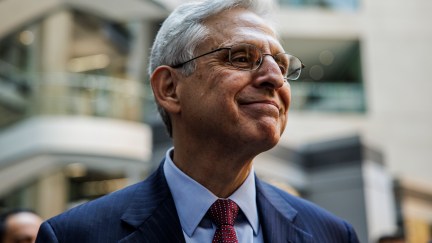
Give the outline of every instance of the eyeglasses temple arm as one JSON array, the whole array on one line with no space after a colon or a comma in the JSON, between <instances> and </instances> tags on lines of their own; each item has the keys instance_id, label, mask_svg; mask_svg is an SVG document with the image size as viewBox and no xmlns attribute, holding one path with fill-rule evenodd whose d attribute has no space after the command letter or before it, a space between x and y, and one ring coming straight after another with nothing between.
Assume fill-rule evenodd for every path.
<instances>
[{"instance_id":1,"label":"eyeglasses temple arm","mask_svg":"<svg viewBox=\"0 0 432 243\"><path fill-rule=\"evenodd\" d=\"M183 66L183 65L188 63L194 60L204 56L207 55L211 54L218 51L226 49L231 49L229 48L223 47L225 48L219 48L203 54L195 57L185 62L170 66L173 68L178 68Z\"/></svg>"}]
</instances>

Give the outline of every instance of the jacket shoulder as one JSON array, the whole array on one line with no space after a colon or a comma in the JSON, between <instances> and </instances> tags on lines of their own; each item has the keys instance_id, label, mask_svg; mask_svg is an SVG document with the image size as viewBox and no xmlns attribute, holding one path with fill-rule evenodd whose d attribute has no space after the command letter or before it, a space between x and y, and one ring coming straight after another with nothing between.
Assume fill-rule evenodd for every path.
<instances>
[{"instance_id":1,"label":"jacket shoulder","mask_svg":"<svg viewBox=\"0 0 432 243\"><path fill-rule=\"evenodd\" d=\"M294 195L288 193L270 184L260 181L260 190L266 198L273 198L273 200L280 200L284 201L285 207L289 207L289 211L292 216L291 217L292 223L298 226L315 237L315 239L319 238L324 242L348 242L357 243L358 241L356 234L353 228L349 223L323 208L309 201ZM333 241L328 241L330 239Z\"/></svg>"},{"instance_id":2,"label":"jacket shoulder","mask_svg":"<svg viewBox=\"0 0 432 243\"><path fill-rule=\"evenodd\" d=\"M127 207L129 206L130 200L135 194L139 187L142 187L144 182L140 182L89 202L83 204L70 209L50 219L44 223L46 229L50 228L50 235L55 236L59 242L105 242L110 240L106 238L117 239L124 237L129 232L127 224L122 224L120 220L122 215ZM44 235L40 230L39 235Z\"/></svg>"},{"instance_id":3,"label":"jacket shoulder","mask_svg":"<svg viewBox=\"0 0 432 243\"><path fill-rule=\"evenodd\" d=\"M341 221L341 219L336 216L325 209L319 206L314 203L300 197L291 194L265 182L261 182L262 187L266 194L270 194L277 195L287 202L292 208L296 210L298 215L309 214L314 213L315 217L326 218L332 221Z\"/></svg>"}]
</instances>

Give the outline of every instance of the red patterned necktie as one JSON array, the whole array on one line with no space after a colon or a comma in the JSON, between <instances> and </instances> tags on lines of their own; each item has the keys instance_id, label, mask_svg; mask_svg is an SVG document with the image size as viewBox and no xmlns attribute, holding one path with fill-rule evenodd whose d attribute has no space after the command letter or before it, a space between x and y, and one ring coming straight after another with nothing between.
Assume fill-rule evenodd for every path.
<instances>
[{"instance_id":1,"label":"red patterned necktie","mask_svg":"<svg viewBox=\"0 0 432 243\"><path fill-rule=\"evenodd\" d=\"M236 203L229 199L219 199L214 203L213 203L208 212L208 214L213 222L216 224L217 228L212 243L238 243L238 239L237 239L234 227L234 223L236 218L238 214L239 207Z\"/></svg>"}]
</instances>

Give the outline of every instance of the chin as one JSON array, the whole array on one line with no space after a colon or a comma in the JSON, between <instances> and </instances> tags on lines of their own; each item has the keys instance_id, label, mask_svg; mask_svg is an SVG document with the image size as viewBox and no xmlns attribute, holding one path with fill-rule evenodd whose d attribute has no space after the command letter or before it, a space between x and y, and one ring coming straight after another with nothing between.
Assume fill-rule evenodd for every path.
<instances>
[{"instance_id":1,"label":"chin","mask_svg":"<svg viewBox=\"0 0 432 243\"><path fill-rule=\"evenodd\" d=\"M274 147L278 144L280 137L281 136L277 136L277 138L273 137L268 143L268 148L266 150L272 149Z\"/></svg>"},{"instance_id":2,"label":"chin","mask_svg":"<svg viewBox=\"0 0 432 243\"><path fill-rule=\"evenodd\" d=\"M279 133L272 133L270 134L261 134L263 135L258 137L260 138L255 138L256 140L255 139L254 147L258 149L262 152L266 151L271 149L277 145L280 139L280 137Z\"/></svg>"},{"instance_id":3,"label":"chin","mask_svg":"<svg viewBox=\"0 0 432 243\"><path fill-rule=\"evenodd\" d=\"M242 137L243 143L247 144L259 152L263 152L271 149L276 146L280 139L283 129L280 125L274 122L262 122L260 123L256 123L252 126L250 126L245 130L241 133L237 133L238 138Z\"/></svg>"},{"instance_id":4,"label":"chin","mask_svg":"<svg viewBox=\"0 0 432 243\"><path fill-rule=\"evenodd\" d=\"M280 139L284 129L277 125L271 124L273 125L267 126L262 126L258 127L258 132L260 132L263 140L268 141L268 143L273 144L272 146L274 146L278 143Z\"/></svg>"}]
</instances>

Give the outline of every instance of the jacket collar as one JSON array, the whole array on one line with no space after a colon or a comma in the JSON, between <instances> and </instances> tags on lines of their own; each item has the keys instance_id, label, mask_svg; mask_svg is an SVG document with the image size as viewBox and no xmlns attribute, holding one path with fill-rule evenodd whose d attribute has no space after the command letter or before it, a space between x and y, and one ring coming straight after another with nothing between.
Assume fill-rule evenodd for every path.
<instances>
[{"instance_id":1,"label":"jacket collar","mask_svg":"<svg viewBox=\"0 0 432 243\"><path fill-rule=\"evenodd\" d=\"M122 216L121 220L135 229L135 231L120 241L124 243L129 242L164 242L168 243L175 242L185 242L182 230L173 199L166 181L163 171L163 162L161 164L155 173L154 173L138 187L132 199L130 205Z\"/></svg>"}]
</instances>

